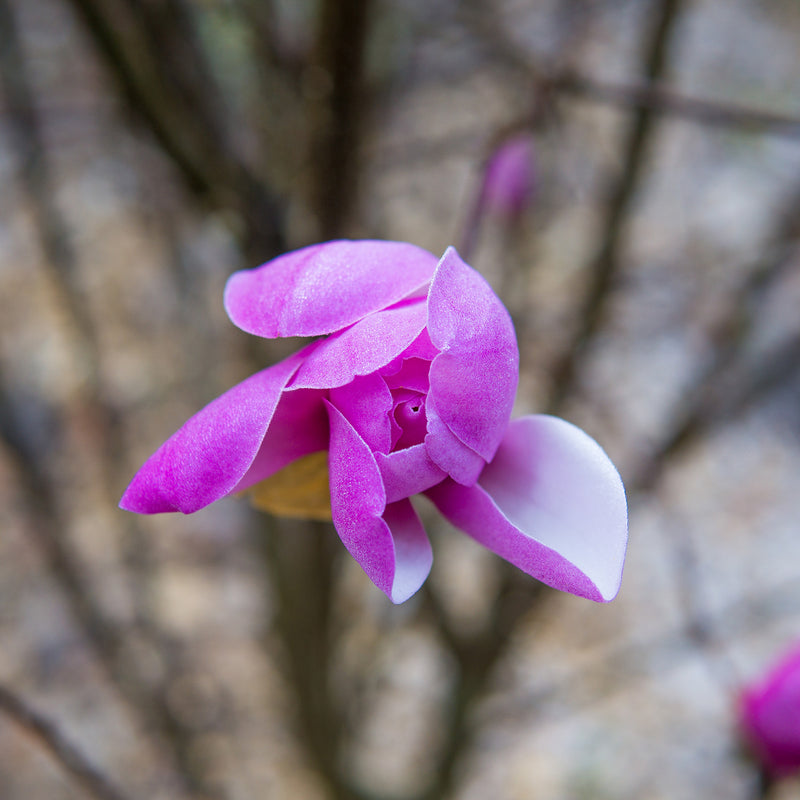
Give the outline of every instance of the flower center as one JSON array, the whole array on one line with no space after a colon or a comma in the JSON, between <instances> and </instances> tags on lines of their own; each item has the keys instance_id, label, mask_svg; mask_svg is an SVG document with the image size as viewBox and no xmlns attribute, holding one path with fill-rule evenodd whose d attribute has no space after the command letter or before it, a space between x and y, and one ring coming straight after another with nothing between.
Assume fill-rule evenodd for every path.
<instances>
[{"instance_id":1,"label":"flower center","mask_svg":"<svg viewBox=\"0 0 800 800\"><path fill-rule=\"evenodd\" d=\"M422 442L427 432L427 419L425 411L425 395L411 390L398 390L393 393L395 402L393 417L396 427L393 424L393 450L402 450Z\"/></svg>"}]
</instances>

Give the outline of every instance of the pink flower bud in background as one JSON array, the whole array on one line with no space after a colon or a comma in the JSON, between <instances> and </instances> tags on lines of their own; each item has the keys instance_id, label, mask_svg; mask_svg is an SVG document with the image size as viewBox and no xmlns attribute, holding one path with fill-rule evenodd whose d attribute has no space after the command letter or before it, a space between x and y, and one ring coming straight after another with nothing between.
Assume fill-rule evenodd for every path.
<instances>
[{"instance_id":1,"label":"pink flower bud in background","mask_svg":"<svg viewBox=\"0 0 800 800\"><path fill-rule=\"evenodd\" d=\"M533 138L526 132L507 139L498 147L487 163L482 191L482 200L486 210L516 220L532 203L536 188L535 151Z\"/></svg>"},{"instance_id":2,"label":"pink flower bud in background","mask_svg":"<svg viewBox=\"0 0 800 800\"><path fill-rule=\"evenodd\" d=\"M772 777L782 777L800 771L800 642L763 677L744 688L740 700L739 710L740 724L747 742L760 763Z\"/></svg>"}]
</instances>

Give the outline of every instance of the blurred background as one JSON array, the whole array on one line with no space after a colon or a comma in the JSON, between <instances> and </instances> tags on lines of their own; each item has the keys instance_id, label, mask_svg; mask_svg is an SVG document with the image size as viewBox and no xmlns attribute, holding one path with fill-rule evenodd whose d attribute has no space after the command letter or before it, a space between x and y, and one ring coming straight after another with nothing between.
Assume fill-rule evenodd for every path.
<instances>
[{"instance_id":1,"label":"blurred background","mask_svg":"<svg viewBox=\"0 0 800 800\"><path fill-rule=\"evenodd\" d=\"M3 800L98 798L333 800L753 798L768 794L739 745L735 722L736 691L800 635L800 6L793 0L318 0L0 0L0 789ZM367 581L327 526L274 520L231 498L192 516L136 518L115 505L141 462L191 414L235 382L297 348L247 337L225 318L221 293L229 274L310 242L344 236L406 240L440 254L452 243L488 279L514 316L522 356L517 414L550 410L583 427L602 444L622 472L631 506L631 543L620 596L606 607L540 588L421 507L436 557L427 588L397 608ZM486 164L504 140L524 136L530 174L522 201L510 209L482 190ZM769 789L774 798L797 797L798 780Z\"/></svg>"}]
</instances>

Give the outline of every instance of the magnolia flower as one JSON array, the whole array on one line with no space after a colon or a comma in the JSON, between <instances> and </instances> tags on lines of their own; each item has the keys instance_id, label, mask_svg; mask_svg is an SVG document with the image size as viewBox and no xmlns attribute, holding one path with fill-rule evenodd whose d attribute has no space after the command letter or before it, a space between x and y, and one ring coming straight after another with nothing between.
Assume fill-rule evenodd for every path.
<instances>
[{"instance_id":1,"label":"magnolia flower","mask_svg":"<svg viewBox=\"0 0 800 800\"><path fill-rule=\"evenodd\" d=\"M453 524L519 568L551 586L598 601L608 601L618 592L627 537L627 513L624 491L619 475L601 448L583 432L561 419L539 415L509 421L518 379L518 349L509 314L485 281L450 248L439 261L426 250L402 242L334 241L288 253L256 269L233 274L225 289L225 307L232 321L243 330L262 337L321 336L290 357L244 380L194 416L155 452L136 475L122 498L121 507L138 513L194 512L227 495L249 490L256 504L280 514L331 518L342 542L374 583L396 604L409 598L423 583L433 562L430 543L409 497L423 492Z\"/></svg>"},{"instance_id":2,"label":"magnolia flower","mask_svg":"<svg viewBox=\"0 0 800 800\"><path fill-rule=\"evenodd\" d=\"M745 688L741 695L739 705L739 717L740 725L748 743L760 762L771 776L780 777L800 771L800 642L788 654L763 677Z\"/></svg>"}]
</instances>

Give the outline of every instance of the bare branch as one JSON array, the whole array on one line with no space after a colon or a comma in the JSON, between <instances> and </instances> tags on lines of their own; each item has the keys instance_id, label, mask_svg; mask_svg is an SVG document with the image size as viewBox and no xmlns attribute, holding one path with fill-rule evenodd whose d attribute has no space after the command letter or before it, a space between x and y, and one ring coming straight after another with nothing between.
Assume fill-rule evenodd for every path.
<instances>
[{"instance_id":1,"label":"bare branch","mask_svg":"<svg viewBox=\"0 0 800 800\"><path fill-rule=\"evenodd\" d=\"M722 390L725 377L733 370L757 318L766 293L789 269L797 268L798 242L800 235L800 189L784 204L788 211L778 220L774 233L762 248L760 258L746 270L746 277L727 302L725 315L718 320L709 336L715 345L713 355L682 393L680 404L671 412L666 431L629 484L632 491L653 490L669 461L710 429L745 409L757 398L791 375L796 368L797 337L789 339L776 347L772 354L761 358L757 366L739 379L730 394Z\"/></svg>"},{"instance_id":2,"label":"bare branch","mask_svg":"<svg viewBox=\"0 0 800 800\"><path fill-rule=\"evenodd\" d=\"M621 84L604 82L573 73L553 79L552 85L554 90L586 100L614 106L626 110L635 108L648 110L658 114L668 115L706 126L739 128L772 135L793 138L800 137L800 118L735 103L725 103L711 99L686 96L667 87L651 84Z\"/></svg>"},{"instance_id":3,"label":"bare branch","mask_svg":"<svg viewBox=\"0 0 800 800\"><path fill-rule=\"evenodd\" d=\"M653 112L642 107L635 115L621 148L625 160L621 173L609 189L602 227L602 237L589 269L590 286L578 312L575 331L553 371L553 386L547 407L552 412L557 411L572 390L588 345L600 325L619 265L620 250L634 198L642 178L648 147L655 124ZM669 42L682 8L682 0L661 0L643 57L643 72L649 82L657 81L667 69Z\"/></svg>"},{"instance_id":4,"label":"bare branch","mask_svg":"<svg viewBox=\"0 0 800 800\"><path fill-rule=\"evenodd\" d=\"M608 699L617 692L629 690L638 682L645 681L657 675L663 678L668 672L685 664L687 659L696 657L697 653L683 624L643 639L613 644L600 653L591 663L568 671L560 677L537 689L490 701L481 715L482 722L502 721L505 726L514 721L525 724L535 712L538 722L544 722L553 710L562 717L565 708L559 699L569 697L569 707L577 710ZM732 639L764 628L765 624L796 616L800 611L800 575L755 593L744 595L706 615L706 623L713 626L717 636ZM552 699L557 701L550 710L547 705Z\"/></svg>"},{"instance_id":5,"label":"bare branch","mask_svg":"<svg viewBox=\"0 0 800 800\"><path fill-rule=\"evenodd\" d=\"M424 585L422 590L429 618L455 660L457 671L445 711L445 736L432 781L420 796L422 800L438 800L451 795L455 787L458 765L473 745L479 729L473 717L475 706L485 693L497 666L506 654L513 640L513 633L521 619L534 608L541 613L547 607L546 598L554 593L546 586L531 579L509 564L503 564L501 585L490 615L484 627L475 634L462 635L451 625L447 613L428 584Z\"/></svg>"},{"instance_id":6,"label":"bare branch","mask_svg":"<svg viewBox=\"0 0 800 800\"><path fill-rule=\"evenodd\" d=\"M285 250L283 215L279 201L223 134L224 127L219 124L203 125L209 113L205 106L198 107L196 99L203 91L198 88L189 96L170 87L161 77L169 71L170 54L148 45L148 36L137 13L127 14L127 25L120 24L120 12L126 10L113 0L69 0L84 22L106 64L131 106L147 125L163 150L176 166L192 191L208 200L217 207L235 210L244 222L243 242L249 258L263 260ZM197 48L187 48L183 57L196 57ZM198 65L194 74L203 72L205 68Z\"/></svg>"},{"instance_id":7,"label":"bare branch","mask_svg":"<svg viewBox=\"0 0 800 800\"><path fill-rule=\"evenodd\" d=\"M324 102L314 101L310 116L314 128L316 173L314 201L319 222L320 238L327 239L341 236L357 197L358 179L358 152L363 115L364 96L364 52L367 40L372 0L327 0L321 4L316 49L317 67L330 78L330 90Z\"/></svg>"},{"instance_id":8,"label":"bare branch","mask_svg":"<svg viewBox=\"0 0 800 800\"><path fill-rule=\"evenodd\" d=\"M275 613L274 628L284 648L284 669L296 702L296 731L307 755L325 782L333 800L364 800L367 796L352 785L340 767L343 726L342 710L329 689L332 641L331 608L333 585L333 566L339 542L328 524L274 518L260 513L253 520L260 523L254 532L274 591ZM297 575L306 576L298 582Z\"/></svg>"},{"instance_id":9,"label":"bare branch","mask_svg":"<svg viewBox=\"0 0 800 800\"><path fill-rule=\"evenodd\" d=\"M31 735L61 766L67 773L93 797L99 800L123 800L127 797L102 770L93 763L61 730L55 723L28 704L24 699L6 686L0 685L0 710Z\"/></svg>"}]
</instances>

